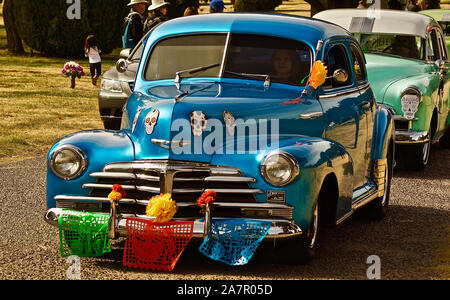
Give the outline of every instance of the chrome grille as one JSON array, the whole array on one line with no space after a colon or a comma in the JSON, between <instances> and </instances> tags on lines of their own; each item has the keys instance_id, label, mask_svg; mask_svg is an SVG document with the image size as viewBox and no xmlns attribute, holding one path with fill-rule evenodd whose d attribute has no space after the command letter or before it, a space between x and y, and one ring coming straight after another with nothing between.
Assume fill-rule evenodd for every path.
<instances>
[{"instance_id":1,"label":"chrome grille","mask_svg":"<svg viewBox=\"0 0 450 300\"><path fill-rule=\"evenodd\" d=\"M91 177L97 178L96 183L87 183L82 187L91 189L90 196L95 197L106 197L114 184L121 184L127 193L127 198L139 201L147 201L153 196L163 193L171 193L177 203L194 204L198 198L203 192L213 189L218 194L216 202L226 202L243 203L256 202L255 194L264 192L260 190L250 188L250 183L255 182L254 178L243 176L241 171L233 167L212 166L208 164L171 161L135 161L109 164L104 167L103 171L90 174ZM198 208L185 205L178 215L182 215L190 211L198 211ZM236 213L241 211L236 207Z\"/></svg>"},{"instance_id":2,"label":"chrome grille","mask_svg":"<svg viewBox=\"0 0 450 300\"><path fill-rule=\"evenodd\" d=\"M166 160L162 161L142 161L113 163L106 165L101 172L90 173L90 176L96 178L96 182L83 184L83 188L90 189L90 196L79 196L59 195L55 196L55 201L65 201L74 202L75 208L83 209L82 203L100 203L102 211L109 212L109 201L107 197L114 184L120 184L127 191L127 196L120 201L120 213L145 214L145 209L151 197L163 193L171 193L179 208L177 212L177 218L197 218L202 217L196 201L203 192L213 189L217 194L216 204L214 210L214 217L258 217L271 218L280 217L292 220L292 207L283 204L269 203L257 203L255 195L265 193L259 189L251 188L250 184L256 182L255 178L243 176L242 172L237 168L211 165L200 163L173 161Z\"/></svg>"}]
</instances>

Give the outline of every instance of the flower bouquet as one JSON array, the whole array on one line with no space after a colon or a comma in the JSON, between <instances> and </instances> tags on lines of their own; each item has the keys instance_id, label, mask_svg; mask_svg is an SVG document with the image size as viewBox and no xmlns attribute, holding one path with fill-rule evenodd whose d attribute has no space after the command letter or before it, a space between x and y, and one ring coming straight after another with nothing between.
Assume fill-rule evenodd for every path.
<instances>
[{"instance_id":1,"label":"flower bouquet","mask_svg":"<svg viewBox=\"0 0 450 300\"><path fill-rule=\"evenodd\" d=\"M64 75L71 78L71 88L75 88L75 79L77 78L81 79L80 78L85 75L84 71L80 64L76 62L70 61L65 64L64 67L61 72Z\"/></svg>"}]
</instances>

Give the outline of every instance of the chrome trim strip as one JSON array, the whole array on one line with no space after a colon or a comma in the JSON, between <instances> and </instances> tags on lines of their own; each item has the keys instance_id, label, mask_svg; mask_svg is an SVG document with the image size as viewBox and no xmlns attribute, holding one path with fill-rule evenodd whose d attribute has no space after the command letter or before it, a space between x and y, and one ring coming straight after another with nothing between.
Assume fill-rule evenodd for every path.
<instances>
[{"instance_id":1,"label":"chrome trim strip","mask_svg":"<svg viewBox=\"0 0 450 300\"><path fill-rule=\"evenodd\" d=\"M82 188L88 188L107 189L113 189L111 188L115 185L113 184L106 184L90 183L86 183L82 185ZM122 188L125 190L135 190L138 188L133 185L122 185Z\"/></svg>"},{"instance_id":2,"label":"chrome trim strip","mask_svg":"<svg viewBox=\"0 0 450 300\"><path fill-rule=\"evenodd\" d=\"M323 112L309 112L311 113L300 114L300 119L305 119L305 120L309 119L313 119L316 118L321 117L323 116Z\"/></svg>"},{"instance_id":3,"label":"chrome trim strip","mask_svg":"<svg viewBox=\"0 0 450 300\"><path fill-rule=\"evenodd\" d=\"M411 144L424 143L429 142L430 138L428 132L426 131L421 131L417 132L413 131L395 131L395 143L398 144Z\"/></svg>"},{"instance_id":4,"label":"chrome trim strip","mask_svg":"<svg viewBox=\"0 0 450 300\"><path fill-rule=\"evenodd\" d=\"M93 202L110 203L111 200L106 197L100 197L80 196L60 195L58 195L53 198L57 201L60 200L79 202ZM120 199L120 203L125 204L137 204L137 200L126 198Z\"/></svg>"},{"instance_id":5,"label":"chrome trim strip","mask_svg":"<svg viewBox=\"0 0 450 300\"><path fill-rule=\"evenodd\" d=\"M209 182L256 182L256 179L251 177L247 177L229 176L210 176L204 178L204 181ZM174 179L177 180L177 178Z\"/></svg>"},{"instance_id":6,"label":"chrome trim strip","mask_svg":"<svg viewBox=\"0 0 450 300\"><path fill-rule=\"evenodd\" d=\"M352 209L356 210L362 207L371 201L377 198L378 196L378 189L372 188L368 193L361 197L357 200L352 203Z\"/></svg>"},{"instance_id":7,"label":"chrome trim strip","mask_svg":"<svg viewBox=\"0 0 450 300\"><path fill-rule=\"evenodd\" d=\"M89 174L90 177L107 178L112 178L131 179L136 179L136 175L132 173L118 172L96 172Z\"/></svg>"},{"instance_id":8,"label":"chrome trim strip","mask_svg":"<svg viewBox=\"0 0 450 300\"><path fill-rule=\"evenodd\" d=\"M357 87L358 88L353 88L345 91L339 92L333 94L329 94L321 95L319 96L319 100L329 99L334 98L351 94L355 93L359 93L359 88Z\"/></svg>"}]
</instances>

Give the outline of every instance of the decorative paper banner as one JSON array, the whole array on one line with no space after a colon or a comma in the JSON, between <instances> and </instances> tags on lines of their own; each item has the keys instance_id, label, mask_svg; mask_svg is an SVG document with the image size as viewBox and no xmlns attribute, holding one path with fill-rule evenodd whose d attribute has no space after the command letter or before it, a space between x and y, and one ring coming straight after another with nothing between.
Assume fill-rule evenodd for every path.
<instances>
[{"instance_id":1,"label":"decorative paper banner","mask_svg":"<svg viewBox=\"0 0 450 300\"><path fill-rule=\"evenodd\" d=\"M147 220L135 218L128 218L126 222L128 237L125 246L123 257L123 265L129 267L148 270L171 271L173 270L179 258L192 237L194 222L190 221L183 222L179 221L175 221L162 223L153 222L152 220Z\"/></svg>"},{"instance_id":2,"label":"decorative paper banner","mask_svg":"<svg viewBox=\"0 0 450 300\"><path fill-rule=\"evenodd\" d=\"M64 257L75 255L82 257L97 257L101 256L105 253L111 252L110 240L108 234L109 215L104 213L98 213L82 212L70 210L63 210L64 212L58 220L59 228L61 256Z\"/></svg>"},{"instance_id":3,"label":"decorative paper banner","mask_svg":"<svg viewBox=\"0 0 450 300\"><path fill-rule=\"evenodd\" d=\"M198 250L206 256L214 260L219 261L232 266L243 265L247 264L270 229L271 221L260 221L244 219L211 219L211 229L208 235Z\"/></svg>"}]
</instances>

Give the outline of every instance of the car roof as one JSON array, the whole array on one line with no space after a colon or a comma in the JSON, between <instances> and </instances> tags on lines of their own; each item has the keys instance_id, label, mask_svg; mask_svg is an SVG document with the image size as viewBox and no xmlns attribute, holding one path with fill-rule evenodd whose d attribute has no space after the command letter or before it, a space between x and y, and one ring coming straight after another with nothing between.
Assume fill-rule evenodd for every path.
<instances>
[{"instance_id":1,"label":"car roof","mask_svg":"<svg viewBox=\"0 0 450 300\"><path fill-rule=\"evenodd\" d=\"M437 21L449 22L450 20L450 10L436 9L432 9L428 10L424 10L419 12L421 14L423 14L429 16L433 18Z\"/></svg>"},{"instance_id":2,"label":"car roof","mask_svg":"<svg viewBox=\"0 0 450 300\"><path fill-rule=\"evenodd\" d=\"M343 36L352 37L351 33L339 26L325 21L304 17L281 14L259 13L220 13L218 14L204 14L177 18L164 23L153 32L151 38L158 39L165 36L180 34L221 32L225 33L260 34L293 39L303 41L315 47L314 43L320 40L324 41L335 36Z\"/></svg>"},{"instance_id":3,"label":"car roof","mask_svg":"<svg viewBox=\"0 0 450 300\"><path fill-rule=\"evenodd\" d=\"M337 24L354 33L380 33L399 34L419 36L423 38L427 38L427 26L439 26L434 19L426 15L413 12L409 12L397 10L381 10L359 9L334 9L332 10L326 10L314 15L314 18L328 21Z\"/></svg>"}]
</instances>

